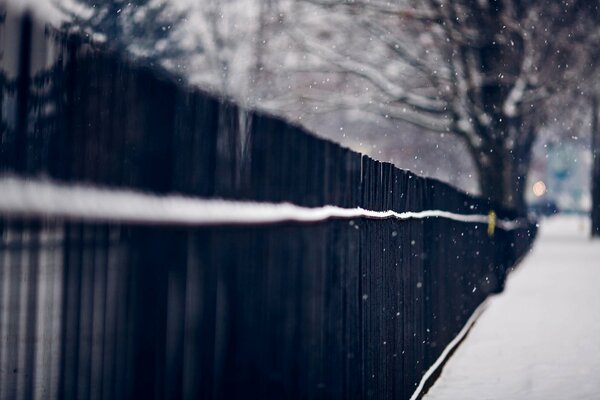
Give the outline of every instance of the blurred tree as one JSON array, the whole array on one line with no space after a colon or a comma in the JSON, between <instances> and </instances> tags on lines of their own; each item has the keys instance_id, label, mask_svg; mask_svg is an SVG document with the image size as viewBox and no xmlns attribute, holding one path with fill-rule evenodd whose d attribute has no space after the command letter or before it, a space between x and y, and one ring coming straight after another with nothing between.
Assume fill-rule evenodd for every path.
<instances>
[{"instance_id":1,"label":"blurred tree","mask_svg":"<svg viewBox=\"0 0 600 400\"><path fill-rule=\"evenodd\" d=\"M69 31L79 31L91 35L95 35L97 39L108 42L110 46L118 51L126 51L162 66L167 61L179 58L183 55L181 48L174 39L174 33L185 19L184 13L172 7L165 0L75 0L71 1L53 0L57 6L67 17L63 27Z\"/></svg>"},{"instance_id":2,"label":"blurred tree","mask_svg":"<svg viewBox=\"0 0 600 400\"><path fill-rule=\"evenodd\" d=\"M580 73L591 49L600 43L599 27L600 13L598 2L585 0L561 1L534 0L525 2L517 0L407 0L396 3L380 0L295 0L295 11L289 15L287 32L300 49L320 60L312 65L329 66L325 73L330 81L342 82L335 96L315 84L301 96L314 109L356 108L388 118L405 120L433 132L458 135L464 140L477 167L482 195L493 201L521 209L525 207L525 185L533 144L543 121L548 118L544 103L563 90L580 88ZM310 67L311 59L305 57L305 69Z\"/></svg>"}]
</instances>

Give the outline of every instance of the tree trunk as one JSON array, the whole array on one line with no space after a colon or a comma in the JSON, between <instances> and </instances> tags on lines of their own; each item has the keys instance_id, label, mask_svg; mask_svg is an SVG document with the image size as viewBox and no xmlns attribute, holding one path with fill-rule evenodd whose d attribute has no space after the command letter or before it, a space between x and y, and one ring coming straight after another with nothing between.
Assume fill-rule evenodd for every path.
<instances>
[{"instance_id":1,"label":"tree trunk","mask_svg":"<svg viewBox=\"0 0 600 400\"><path fill-rule=\"evenodd\" d=\"M525 194L526 186L526 182L529 166L530 154L530 150L520 152L520 156L508 151L504 151L500 148L494 148L492 152L485 155L480 152L476 157L479 176L479 180L481 195L493 203L524 212L526 208Z\"/></svg>"},{"instance_id":2,"label":"tree trunk","mask_svg":"<svg viewBox=\"0 0 600 400\"><path fill-rule=\"evenodd\" d=\"M592 171L592 208L591 212L592 230L592 237L600 237L600 100L598 95L592 96L592 123L591 127L592 141L592 154L593 158Z\"/></svg>"},{"instance_id":3,"label":"tree trunk","mask_svg":"<svg viewBox=\"0 0 600 400\"><path fill-rule=\"evenodd\" d=\"M504 121L504 124L490 127L490 132L485 133L485 137L496 137L487 141L479 148L471 148L471 152L478 170L481 195L491 202L522 212L526 212L526 183L530 165L532 148L536 136L534 128L521 128L519 118L512 121ZM516 138L510 146L505 142L507 136L505 132L511 132L510 137Z\"/></svg>"}]
</instances>

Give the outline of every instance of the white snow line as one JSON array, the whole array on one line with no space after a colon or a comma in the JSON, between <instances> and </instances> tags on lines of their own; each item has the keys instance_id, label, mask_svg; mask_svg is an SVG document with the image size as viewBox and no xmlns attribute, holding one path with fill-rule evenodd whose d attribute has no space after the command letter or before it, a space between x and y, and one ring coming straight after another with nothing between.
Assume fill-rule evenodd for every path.
<instances>
[{"instance_id":1,"label":"white snow line","mask_svg":"<svg viewBox=\"0 0 600 400\"><path fill-rule=\"evenodd\" d=\"M40 179L24 179L11 176L0 177L0 214L11 216L34 217L53 217L75 220L148 224L205 225L232 225L269 224L283 222L316 222L332 219L350 219L354 218L385 219L395 218L400 220L432 218L443 218L462 222L488 224L488 215L467 215L438 210L430 210L415 212L374 211L357 208L343 208L329 205L312 208L299 206L288 203L265 203L186 197L179 195L157 195L121 189L110 189L78 184L69 185ZM499 220L496 224L500 229L511 230L523 226L522 221L509 221Z\"/></svg>"},{"instance_id":2,"label":"white snow line","mask_svg":"<svg viewBox=\"0 0 600 400\"><path fill-rule=\"evenodd\" d=\"M476 309L458 334L446 347L439 357L423 376L416 389L410 398L410 400L418 400L426 393L422 393L425 388L425 386L432 376L438 372L441 373L441 369L449 357L456 348L464 339L471 329L479 317L480 317L487 307L490 301L490 297L489 297L481 303Z\"/></svg>"}]
</instances>

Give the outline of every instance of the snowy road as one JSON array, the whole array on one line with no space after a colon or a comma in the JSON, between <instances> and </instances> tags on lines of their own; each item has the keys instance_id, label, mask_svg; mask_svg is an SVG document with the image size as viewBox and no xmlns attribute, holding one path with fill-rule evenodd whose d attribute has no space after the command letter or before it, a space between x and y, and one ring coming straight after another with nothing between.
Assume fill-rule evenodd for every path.
<instances>
[{"instance_id":1,"label":"snowy road","mask_svg":"<svg viewBox=\"0 0 600 400\"><path fill-rule=\"evenodd\" d=\"M424 398L430 400L500 399L505 400L600 399L600 242L587 239L588 221L575 217L557 217L543 222L538 240L531 254L510 277L505 292L491 300L488 307L443 369L440 377Z\"/></svg>"}]
</instances>

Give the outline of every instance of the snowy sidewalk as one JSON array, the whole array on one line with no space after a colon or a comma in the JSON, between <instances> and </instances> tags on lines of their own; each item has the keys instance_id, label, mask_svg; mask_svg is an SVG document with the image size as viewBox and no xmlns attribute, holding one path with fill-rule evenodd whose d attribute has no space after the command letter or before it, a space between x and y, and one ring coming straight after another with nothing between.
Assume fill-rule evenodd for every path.
<instances>
[{"instance_id":1,"label":"snowy sidewalk","mask_svg":"<svg viewBox=\"0 0 600 400\"><path fill-rule=\"evenodd\" d=\"M577 217L557 217L543 222L540 234L532 252L509 278L505 292L491 299L487 308L445 366L439 378L423 399L430 400L500 399L505 400L600 399L600 241L588 240L589 222Z\"/></svg>"}]
</instances>

